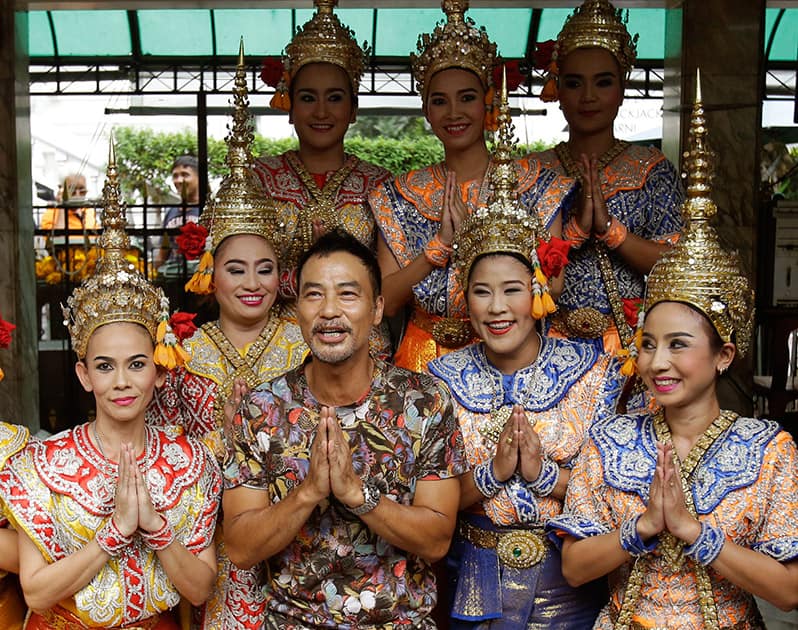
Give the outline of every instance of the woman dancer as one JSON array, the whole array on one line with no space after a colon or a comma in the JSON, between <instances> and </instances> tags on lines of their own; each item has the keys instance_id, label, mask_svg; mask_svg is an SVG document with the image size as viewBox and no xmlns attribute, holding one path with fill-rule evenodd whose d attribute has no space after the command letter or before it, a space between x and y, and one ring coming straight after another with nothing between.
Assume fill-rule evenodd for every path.
<instances>
[{"instance_id":1,"label":"woman dancer","mask_svg":"<svg viewBox=\"0 0 798 630\"><path fill-rule=\"evenodd\" d=\"M18 536L16 531L10 527L4 505L4 492L0 489L0 627L10 630L21 630L24 619L26 608L18 589L15 577L8 575L18 573L19 569ZM6 465L10 465L14 458L26 445L30 436L27 427L0 422L0 472Z\"/></svg>"},{"instance_id":2,"label":"woman dancer","mask_svg":"<svg viewBox=\"0 0 798 630\"><path fill-rule=\"evenodd\" d=\"M699 97L693 112L685 214L690 220L681 241L656 264L649 276L641 341L637 363L641 377L660 405L656 412L608 417L596 422L570 479L565 514L549 525L563 537L563 573L573 585L610 573L611 599L597 620L596 628L712 628L763 629L753 596L757 595L786 610L798 607L798 472L796 446L788 434L772 421L740 417L719 407L716 391L717 376L729 367L738 349L743 354L748 349L753 315L753 295L734 255L720 248L715 230L707 222L717 209L708 195L710 154L704 147L706 128Z\"/></svg>"},{"instance_id":3,"label":"woman dancer","mask_svg":"<svg viewBox=\"0 0 798 630\"><path fill-rule=\"evenodd\" d=\"M484 135L486 122L494 118L494 96L493 75L497 49L484 32L463 16L469 2L461 0L443 0L442 7L448 20L429 34L419 37L419 55L411 55L413 74L422 97L424 113L434 132L444 145L445 162L402 175L377 187L370 197L370 203L381 232L378 254L384 279L385 312L393 316L410 303L413 311L395 358L396 365L425 372L428 362L447 351L464 346L476 338L468 320L463 290L450 263L454 234L467 216L486 204L490 193L491 162ZM529 213L537 212L551 234L560 235L560 211L575 183L569 178L561 177L532 160L519 160L514 164L518 174L518 192Z\"/></svg>"},{"instance_id":4,"label":"woman dancer","mask_svg":"<svg viewBox=\"0 0 798 630\"><path fill-rule=\"evenodd\" d=\"M620 388L617 366L592 346L559 339L541 338L533 312L547 258L546 248L534 249L544 232L513 199L514 180L507 178L510 161L510 113L502 107L493 183L495 199L466 219L456 239L455 263L465 287L471 325L483 341L440 357L429 364L430 372L444 380L452 391L470 470L462 476L459 527L449 557L450 589L453 594L450 628L518 629L523 628L574 630L591 627L602 603L602 589L591 586L573 589L562 578L559 552L546 539L542 529L550 517L560 514L570 467L581 446L592 418L605 404L611 407Z\"/></svg>"},{"instance_id":5,"label":"woman dancer","mask_svg":"<svg viewBox=\"0 0 798 630\"><path fill-rule=\"evenodd\" d=\"M78 357L76 372L83 387L95 395L96 419L40 442L33 442L0 475L0 486L12 524L19 533L19 563L21 584L32 612L25 627L29 630L54 630L91 627L177 629L169 610L183 597L198 605L210 594L216 576L213 537L222 479L217 465L199 441L145 424L145 411L164 375L153 356L170 353L161 343L154 349L156 335L170 345L172 332L167 328L168 300L126 263L124 254L129 245L119 194L118 175L112 151L104 193L102 255L95 274L72 293L64 310L72 342Z\"/></svg>"},{"instance_id":6,"label":"woman dancer","mask_svg":"<svg viewBox=\"0 0 798 630\"><path fill-rule=\"evenodd\" d=\"M223 408L232 391L235 379L242 379L252 388L275 377L299 364L308 350L298 328L287 323L280 307L275 305L278 289L278 220L272 203L264 200L262 192L247 170L251 160L251 125L246 103L246 79L242 50L235 79L233 124L228 139L228 163L232 171L223 181L215 197L204 209L199 226L189 223L178 240L184 247L193 242L200 247L210 246L187 288L212 293L219 307L219 319L202 325L185 343L191 357L185 364L170 371L165 386L159 390L148 412L148 421L154 424L179 424L192 436L203 440L212 450L220 465L224 463L223 426ZM259 571L236 568L227 558L220 524L217 533L218 578L213 593L203 608L194 612L194 627L217 630L261 628L265 602L258 587ZM195 258L198 251L186 253Z\"/></svg>"},{"instance_id":7,"label":"woman dancer","mask_svg":"<svg viewBox=\"0 0 798 630\"><path fill-rule=\"evenodd\" d=\"M542 94L543 101L558 100L568 124L569 139L552 149L534 156L556 172L579 178L582 190L575 203L563 216L563 235L573 244L562 293L558 301L558 311L552 319L550 334L591 340L608 351L615 351L629 340L636 324L637 307L643 294L643 278L663 251L678 238L682 225L679 209L682 194L676 170L658 149L635 146L614 137L614 122L623 99L625 85L636 56L636 38L631 38L619 12L606 0L586 0L566 22L558 36L550 69L551 77Z\"/></svg>"}]
</instances>

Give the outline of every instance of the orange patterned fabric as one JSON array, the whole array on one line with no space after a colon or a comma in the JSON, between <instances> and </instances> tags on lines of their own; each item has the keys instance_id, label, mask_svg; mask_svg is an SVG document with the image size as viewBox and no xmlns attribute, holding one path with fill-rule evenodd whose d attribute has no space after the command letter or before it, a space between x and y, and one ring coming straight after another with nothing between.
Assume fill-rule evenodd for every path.
<instances>
[{"instance_id":1,"label":"orange patterned fabric","mask_svg":"<svg viewBox=\"0 0 798 630\"><path fill-rule=\"evenodd\" d=\"M691 489L700 519L722 529L728 539L786 563L798 560L798 461L795 442L773 422L739 417L726 433L720 436L702 457L691 479ZM564 515L552 525L557 531L581 538L617 530L623 521L644 512L650 482L656 462L655 436L650 416L612 416L597 423L571 474ZM647 627L665 627L676 630L703 627L695 576L688 561L679 572L670 572L656 549L650 557L633 621ZM722 577L710 568L709 572L721 627L759 628L755 603L751 595ZM612 628L610 606L619 611L632 565L631 560L610 575L611 602L600 615L596 628Z\"/></svg>"},{"instance_id":2,"label":"orange patterned fabric","mask_svg":"<svg viewBox=\"0 0 798 630\"><path fill-rule=\"evenodd\" d=\"M400 267L405 267L424 252L426 246L438 233L445 189L446 169L444 164L436 164L397 177L393 180L380 183L371 193L369 202L382 236ZM519 201L530 212L536 212L545 226L550 227L555 218L570 201L575 185L573 179L543 168L537 160L527 158L515 162L519 178ZM451 264L436 268L423 280L413 287L413 309L419 309L433 316L468 319L467 307L462 287ZM490 196L489 185L481 179L459 183L461 198L470 212L486 204ZM418 348L419 331L414 331L404 338L397 352L398 358L412 356L411 344ZM447 350L435 344L434 351L430 350L423 356L438 356ZM400 366L417 369L420 363L416 357Z\"/></svg>"}]
</instances>

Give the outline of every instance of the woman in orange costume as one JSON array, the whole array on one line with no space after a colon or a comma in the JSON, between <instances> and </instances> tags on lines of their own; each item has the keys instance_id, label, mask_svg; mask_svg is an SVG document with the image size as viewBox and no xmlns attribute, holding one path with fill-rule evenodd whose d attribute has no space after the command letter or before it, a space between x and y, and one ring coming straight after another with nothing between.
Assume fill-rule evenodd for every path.
<instances>
[{"instance_id":1,"label":"woman in orange costume","mask_svg":"<svg viewBox=\"0 0 798 630\"><path fill-rule=\"evenodd\" d=\"M127 263L123 254L129 245L119 193L118 176L112 152L105 190L102 245L104 251L94 274L70 296L64 313L78 360L75 370L82 385L95 396L96 419L47 439L30 443L0 474L0 491L5 499L9 519L19 534L19 576L31 612L25 630L76 630L84 628L177 630L178 626L169 612L182 596L199 605L210 594L216 571L213 535L221 488L221 475L215 462L201 443L172 431L147 426L144 415L155 388L165 377L155 357L172 360L175 349L173 333L168 326L168 300Z\"/></svg>"},{"instance_id":2,"label":"woman in orange costume","mask_svg":"<svg viewBox=\"0 0 798 630\"><path fill-rule=\"evenodd\" d=\"M700 99L694 110L690 130L692 142L685 166L688 173L685 232L677 245L660 259L649 274L637 360L638 372L660 406L651 412L605 417L595 422L570 478L564 514L548 524L563 539L563 574L573 586L609 574L611 596L594 628L633 630L648 628L757 630L764 627L752 595L756 595L787 611L798 607L798 449L788 433L774 421L741 417L718 406L717 378L730 366L738 349L743 354L749 346L753 319L753 294L735 255L722 249L708 220L718 211L708 193L712 158L705 147L706 126Z\"/></svg>"},{"instance_id":3,"label":"woman in orange costume","mask_svg":"<svg viewBox=\"0 0 798 630\"><path fill-rule=\"evenodd\" d=\"M391 175L387 170L346 153L343 140L350 124L356 120L359 84L365 67L367 52L357 44L353 31L342 23L332 11L338 0L313 0L318 12L301 27L286 48L281 66L270 73L264 68L263 79L278 89L270 105L288 112L299 141L299 149L276 156L262 157L255 162L254 171L260 180L268 197L274 201L286 237L284 249L279 252L282 266L280 288L280 297L293 308L297 292L295 272L297 261L320 234L340 226L372 250L376 250L376 227L366 201L370 190ZM386 327L372 334L371 350L387 356L391 351Z\"/></svg>"},{"instance_id":4,"label":"woman in orange costume","mask_svg":"<svg viewBox=\"0 0 798 630\"><path fill-rule=\"evenodd\" d=\"M231 394L235 378L244 379L251 388L278 376L301 362L308 350L298 329L288 322L280 305L275 305L278 289L278 222L273 203L263 198L262 191L246 168L251 162L251 124L246 102L246 77L242 49L235 78L233 123L227 140L230 174L223 180L214 198L206 205L198 225L188 223L177 240L187 257L196 257L199 249L208 246L198 271L188 284L187 289L213 295L219 307L219 320L205 323L184 342L191 356L184 365L170 370L164 386L159 389L147 415L149 423L159 425L178 424L191 436L204 441L222 466L226 453L222 437L224 403ZM238 569L227 557L222 530L220 525L216 537L218 574L213 592L205 605L192 611L192 627L212 630L253 630L261 628L266 603L259 587L260 571Z\"/></svg>"},{"instance_id":5,"label":"woman in orange costume","mask_svg":"<svg viewBox=\"0 0 798 630\"><path fill-rule=\"evenodd\" d=\"M3 499L5 493L0 489L0 627L9 630L21 630L25 615L26 608L13 576L9 578L9 573L18 573L19 569L18 540L17 532L9 526ZM11 466L15 457L25 446L29 439L29 432L27 428L17 425L0 422L0 472L7 466Z\"/></svg>"},{"instance_id":6,"label":"woman in orange costume","mask_svg":"<svg viewBox=\"0 0 798 630\"><path fill-rule=\"evenodd\" d=\"M630 36L620 14L607 0L586 0L566 22L555 43L549 78L540 97L545 101L558 101L568 123L569 139L554 148L534 156L556 172L580 179L582 191L575 204L563 216L563 235L572 245L557 312L551 322L549 334L589 340L607 351L616 350L628 341L636 324L637 307L642 296L644 277L662 252L675 242L682 227L679 206L683 198L677 171L660 151L652 147L639 147L614 138L614 122L624 95L624 88L636 56L635 39Z\"/></svg>"},{"instance_id":7,"label":"woman in orange costume","mask_svg":"<svg viewBox=\"0 0 798 630\"><path fill-rule=\"evenodd\" d=\"M463 220L477 208L485 205L489 196L491 163L483 129L492 126L494 114L493 72L496 61L496 47L484 32L463 16L469 5L466 0L443 0L442 6L448 21L419 38L419 55L411 55L414 76L422 97L424 113L434 132L444 145L445 162L402 175L377 187L370 196L370 204L381 232L378 247L378 255L384 279L385 312L390 316L399 313L408 303L412 304L412 314L395 358L397 365L424 372L428 362L440 355L474 341L475 335L469 323L463 290L450 263L454 235ZM515 161L519 183L518 190L522 205L530 212L537 212L545 227L559 237L561 229L559 215L574 186L574 181L541 167L536 160Z\"/></svg>"}]
</instances>

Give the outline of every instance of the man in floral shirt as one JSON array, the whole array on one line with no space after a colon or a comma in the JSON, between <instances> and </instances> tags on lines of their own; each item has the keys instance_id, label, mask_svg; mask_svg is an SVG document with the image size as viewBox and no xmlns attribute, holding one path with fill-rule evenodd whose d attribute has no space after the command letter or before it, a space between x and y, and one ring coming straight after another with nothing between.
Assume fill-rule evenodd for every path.
<instances>
[{"instance_id":1,"label":"man in floral shirt","mask_svg":"<svg viewBox=\"0 0 798 630\"><path fill-rule=\"evenodd\" d=\"M224 523L227 551L234 563L246 568L268 560L266 628L285 630L314 627L351 628L436 627L429 614L436 601L435 580L429 564L445 555L455 526L459 497L458 475L463 472L462 443L446 386L428 375L414 373L373 359L369 353L369 332L381 319L380 272L373 254L355 239L337 230L318 239L299 263L298 320L312 357L303 365L253 391L239 407L230 430L232 453L225 470Z\"/></svg>"}]
</instances>

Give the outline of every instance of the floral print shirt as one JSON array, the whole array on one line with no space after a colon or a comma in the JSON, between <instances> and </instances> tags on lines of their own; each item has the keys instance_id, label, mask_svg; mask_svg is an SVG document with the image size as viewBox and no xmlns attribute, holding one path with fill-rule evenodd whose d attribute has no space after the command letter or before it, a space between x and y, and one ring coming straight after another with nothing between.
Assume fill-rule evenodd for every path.
<instances>
[{"instance_id":1,"label":"floral print shirt","mask_svg":"<svg viewBox=\"0 0 798 630\"><path fill-rule=\"evenodd\" d=\"M435 627L428 615L437 601L435 579L429 563L392 545L376 535L332 496L317 506L292 543L270 560L270 578L265 588L268 608L266 627L293 628L316 627L347 628ZM464 472L461 435L458 430L448 389L437 379L377 361L370 390L354 404L335 408L337 416L351 446L354 469L361 478L375 481L387 499L411 506L418 481L448 479ZM225 472L227 488L242 486L267 490L272 503L281 501L305 479L309 468L310 451L321 407L309 390L304 365L254 390L235 416L231 453Z\"/></svg>"}]
</instances>

